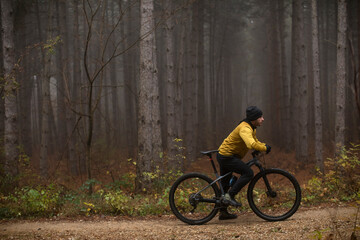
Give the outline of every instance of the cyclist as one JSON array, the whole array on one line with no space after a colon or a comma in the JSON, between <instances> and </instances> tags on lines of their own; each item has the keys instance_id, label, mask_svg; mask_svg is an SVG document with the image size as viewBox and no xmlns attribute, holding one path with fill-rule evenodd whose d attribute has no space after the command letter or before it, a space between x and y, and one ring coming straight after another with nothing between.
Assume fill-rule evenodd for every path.
<instances>
[{"instance_id":1,"label":"cyclist","mask_svg":"<svg viewBox=\"0 0 360 240\"><path fill-rule=\"evenodd\" d=\"M249 149L252 149L269 153L272 148L268 145L259 141L256 136L256 128L262 125L264 120L262 111L255 106L249 106L246 110L246 118L239 123L239 124L222 143L219 148L219 152L217 154L217 158L220 168L220 174L224 175L229 172L234 172L241 175L236 181L232 187L230 188L229 182L231 178L231 175L222 179L221 182L225 192L224 201L225 202L232 206L240 207L241 203L237 202L234 198L237 193L253 178L254 174L251 168L244 163L241 159L245 156ZM237 215L229 213L226 208L221 208L220 211L219 220L233 219L237 218Z\"/></svg>"}]
</instances>

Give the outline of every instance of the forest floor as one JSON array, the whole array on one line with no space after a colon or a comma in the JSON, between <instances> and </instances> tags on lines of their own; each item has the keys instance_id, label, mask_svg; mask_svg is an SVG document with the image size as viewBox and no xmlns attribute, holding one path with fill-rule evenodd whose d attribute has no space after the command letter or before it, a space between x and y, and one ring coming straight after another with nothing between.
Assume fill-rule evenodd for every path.
<instances>
[{"instance_id":1,"label":"forest floor","mask_svg":"<svg viewBox=\"0 0 360 240\"><path fill-rule=\"evenodd\" d=\"M219 221L217 217L205 225L195 226L191 226L183 223L175 218L174 216L166 215L154 217L137 218L97 216L68 219L57 219L57 218L30 220L0 220L0 239L25 239L29 240L38 239L60 239L69 240L92 239L179 239L209 239L213 240L228 239L339 239L357 239L350 236L354 232L355 224L358 230L360 225L359 217L356 219L358 209L350 206L343 206L339 207L331 206L323 206L321 207L301 207L290 219L280 222L267 222L261 219L251 212L241 213L237 219L233 220ZM355 233L358 240L360 237L360 229Z\"/></svg>"}]
</instances>

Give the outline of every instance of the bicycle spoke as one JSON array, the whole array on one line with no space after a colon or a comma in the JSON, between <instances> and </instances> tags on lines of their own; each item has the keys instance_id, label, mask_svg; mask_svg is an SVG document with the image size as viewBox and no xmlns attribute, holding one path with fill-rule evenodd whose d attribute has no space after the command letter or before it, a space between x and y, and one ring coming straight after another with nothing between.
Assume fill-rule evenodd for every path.
<instances>
[{"instance_id":1,"label":"bicycle spoke","mask_svg":"<svg viewBox=\"0 0 360 240\"><path fill-rule=\"evenodd\" d=\"M210 220L216 213L218 209L215 209L217 192L216 187L211 187L205 188L211 183L201 177L197 176L190 175L190 177L185 177L177 183L175 188L173 188L170 197L170 201L172 209L175 215L181 220L191 224L201 224L205 222Z\"/></svg>"},{"instance_id":2,"label":"bicycle spoke","mask_svg":"<svg viewBox=\"0 0 360 240\"><path fill-rule=\"evenodd\" d=\"M266 176L258 179L255 184L252 184L251 189L249 202L252 201L252 207L255 213L261 217L267 220L273 221L278 220L283 220L288 217L292 215L297 209L300 203L300 189L296 181L295 186L293 181L287 174L283 174L282 171L278 171L272 172L271 171L264 175Z\"/></svg>"},{"instance_id":3,"label":"bicycle spoke","mask_svg":"<svg viewBox=\"0 0 360 240\"><path fill-rule=\"evenodd\" d=\"M206 216L214 208L213 204L208 203L204 202L201 202L200 198L207 198L209 199L215 196L213 191L209 188L202 192L201 194L197 195L195 194L198 192L208 184L208 183L201 179L197 178L191 178L184 181L179 185L176 191L174 196L175 200L175 204L177 207L179 212L185 217L191 219L196 219L202 216Z\"/></svg>"}]
</instances>

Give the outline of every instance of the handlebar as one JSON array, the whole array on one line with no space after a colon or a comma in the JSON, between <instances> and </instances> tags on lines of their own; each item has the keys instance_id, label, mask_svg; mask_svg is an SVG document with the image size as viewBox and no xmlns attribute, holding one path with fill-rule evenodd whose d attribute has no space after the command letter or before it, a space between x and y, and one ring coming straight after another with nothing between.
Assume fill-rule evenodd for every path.
<instances>
[{"instance_id":1,"label":"handlebar","mask_svg":"<svg viewBox=\"0 0 360 240\"><path fill-rule=\"evenodd\" d=\"M257 150L255 150L251 153L254 158L260 154L261 154L261 152Z\"/></svg>"}]
</instances>

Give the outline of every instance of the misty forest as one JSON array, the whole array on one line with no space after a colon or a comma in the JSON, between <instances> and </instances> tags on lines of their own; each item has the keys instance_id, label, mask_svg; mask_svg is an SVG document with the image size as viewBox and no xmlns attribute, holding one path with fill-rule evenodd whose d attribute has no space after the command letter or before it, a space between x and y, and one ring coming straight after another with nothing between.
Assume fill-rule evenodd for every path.
<instances>
[{"instance_id":1,"label":"misty forest","mask_svg":"<svg viewBox=\"0 0 360 240\"><path fill-rule=\"evenodd\" d=\"M162 185L158 182L163 177L188 171L195 166L204 171L210 166L202 160L201 150L215 150L244 117L247 106L257 106L262 110L265 122L257 131L257 139L272 146L271 160L283 155L284 160L315 175L317 170L327 177L327 159L352 154L348 159L356 159L349 168L354 174L341 174L358 178L360 164L358 159L360 134L360 5L358 0L1 0L1 24L0 135L0 197L15 191L29 194L24 186L31 186L41 192L37 186L48 186L65 191L82 186L90 196L108 184L115 184L126 193L151 193L155 187L169 188L171 180ZM0 208L0 216L13 216L12 210ZM8 202L10 198L0 198L0 203ZM344 167L347 163L342 161L339 166ZM355 182L358 193L360 184Z\"/></svg>"}]
</instances>

